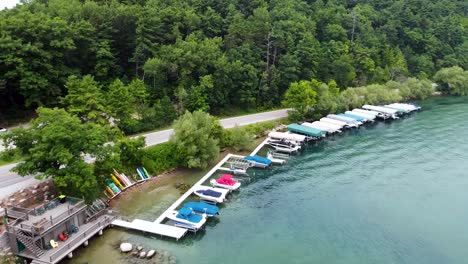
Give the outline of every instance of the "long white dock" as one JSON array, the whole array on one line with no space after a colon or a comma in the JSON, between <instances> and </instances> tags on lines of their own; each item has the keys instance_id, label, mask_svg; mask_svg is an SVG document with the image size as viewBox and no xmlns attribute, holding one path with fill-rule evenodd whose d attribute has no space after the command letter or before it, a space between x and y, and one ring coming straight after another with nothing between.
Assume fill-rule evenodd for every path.
<instances>
[{"instance_id":1,"label":"long white dock","mask_svg":"<svg viewBox=\"0 0 468 264\"><path fill-rule=\"evenodd\" d=\"M121 227L158 235L170 237L177 239L177 240L181 238L187 233L187 229L164 224L161 223L166 219L166 216L176 209L179 205L183 202L195 191L197 187L201 185L207 180L227 161L231 158L242 158L244 157L232 154L229 154L215 166L185 193L162 214L153 222L142 220L140 219L136 219L131 222L120 220L113 220L112 225Z\"/></svg>"},{"instance_id":2,"label":"long white dock","mask_svg":"<svg viewBox=\"0 0 468 264\"><path fill-rule=\"evenodd\" d=\"M129 229L132 229L148 233L175 238L177 240L181 238L187 233L187 229L164 224L161 223L168 217L166 216L171 213L185 201L195 190L212 176L216 171L225 169L227 168L222 167L229 159L234 158L242 159L245 157L241 156L232 154L228 154L206 174L185 193L175 202L163 213L153 222L143 220L139 219L136 219L131 222L120 220L113 220L112 225L121 227ZM253 151L251 155L257 154L263 146L268 142L268 137Z\"/></svg>"},{"instance_id":3,"label":"long white dock","mask_svg":"<svg viewBox=\"0 0 468 264\"><path fill-rule=\"evenodd\" d=\"M131 222L120 220L113 220L112 225L121 227L129 229L132 229L148 233L175 238L177 240L181 238L186 234L188 230L186 229L168 225L155 223L153 222L137 219L136 219Z\"/></svg>"},{"instance_id":4,"label":"long white dock","mask_svg":"<svg viewBox=\"0 0 468 264\"><path fill-rule=\"evenodd\" d=\"M255 150L249 155L253 156L256 155L267 143L270 138L268 136L263 142L259 144Z\"/></svg>"},{"instance_id":5,"label":"long white dock","mask_svg":"<svg viewBox=\"0 0 468 264\"><path fill-rule=\"evenodd\" d=\"M243 158L243 156L236 155L232 154L229 154L223 159L215 166L205 175L196 183L184 194L173 204L162 214L153 222L159 224L166 218L166 216L169 214L173 211L183 202L201 185L213 175L229 158L234 157Z\"/></svg>"}]
</instances>

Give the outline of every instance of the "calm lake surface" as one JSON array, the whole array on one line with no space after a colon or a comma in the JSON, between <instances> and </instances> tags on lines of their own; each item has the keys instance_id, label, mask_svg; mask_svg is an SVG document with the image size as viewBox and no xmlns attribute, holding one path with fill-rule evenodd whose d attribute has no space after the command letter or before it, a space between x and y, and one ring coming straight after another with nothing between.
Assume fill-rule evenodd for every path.
<instances>
[{"instance_id":1,"label":"calm lake surface","mask_svg":"<svg viewBox=\"0 0 468 264\"><path fill-rule=\"evenodd\" d=\"M426 263L468 263L468 98L436 98L422 103L423 111L392 122L382 122L334 136L310 145L299 155L294 156L287 165L266 170L252 170L252 180L231 197L231 201L222 207L220 216L210 220L204 231L189 235L179 242L168 239L163 240L119 229L107 229L103 236L92 240L89 247L75 252L75 258L67 263L127 263L112 246L122 240L166 251L177 257L177 263L203 264L260 263ZM130 218L155 219L180 195L173 186L174 182L194 183L201 175L175 176L157 186L148 186L141 192L124 197L117 204L122 214Z\"/></svg>"}]
</instances>

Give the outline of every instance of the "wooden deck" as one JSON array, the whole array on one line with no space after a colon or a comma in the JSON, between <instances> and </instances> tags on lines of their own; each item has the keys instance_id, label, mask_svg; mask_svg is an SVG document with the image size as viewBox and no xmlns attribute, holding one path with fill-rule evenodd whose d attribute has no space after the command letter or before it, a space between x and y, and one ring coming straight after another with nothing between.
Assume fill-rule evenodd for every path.
<instances>
[{"instance_id":1,"label":"wooden deck","mask_svg":"<svg viewBox=\"0 0 468 264\"><path fill-rule=\"evenodd\" d=\"M36 258L33 254L26 250L18 255L34 260L33 264L34 263L40 263L42 264L47 263L54 264L65 258L68 254L73 252L73 251L109 225L113 219L113 216L103 215L94 221L81 226L79 230L76 234L72 234L68 240L64 241L57 240L58 246L57 248L52 249L44 251L44 254L40 258Z\"/></svg>"}]
</instances>

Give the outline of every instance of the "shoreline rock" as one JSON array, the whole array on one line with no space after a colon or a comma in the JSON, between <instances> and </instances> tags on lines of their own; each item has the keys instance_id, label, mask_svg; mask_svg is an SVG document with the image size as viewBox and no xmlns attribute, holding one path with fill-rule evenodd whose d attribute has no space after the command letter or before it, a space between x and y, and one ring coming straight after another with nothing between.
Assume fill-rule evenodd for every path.
<instances>
[{"instance_id":1,"label":"shoreline rock","mask_svg":"<svg viewBox=\"0 0 468 264\"><path fill-rule=\"evenodd\" d=\"M122 243L121 242L120 247L121 252L126 253L132 251L133 247L131 243Z\"/></svg>"}]
</instances>

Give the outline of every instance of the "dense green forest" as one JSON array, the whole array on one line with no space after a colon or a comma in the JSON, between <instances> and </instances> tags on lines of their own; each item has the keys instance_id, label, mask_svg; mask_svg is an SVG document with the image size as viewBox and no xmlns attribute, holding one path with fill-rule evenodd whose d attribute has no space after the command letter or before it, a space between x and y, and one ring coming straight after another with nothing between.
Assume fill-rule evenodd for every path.
<instances>
[{"instance_id":1,"label":"dense green forest","mask_svg":"<svg viewBox=\"0 0 468 264\"><path fill-rule=\"evenodd\" d=\"M394 1L342 0L146 0L32 0L13 9L0 11L0 108L4 116L13 116L23 110L33 110L40 106L65 108L70 112L88 120L98 121L111 115L126 133L132 133L166 125L186 111L202 110L214 114L224 114L232 109L265 109L279 106L290 84L301 80L326 82L338 90L393 81L403 81L412 76L420 79L431 78L440 68L455 66L468 69L468 25L466 2L461 0L398 0Z\"/></svg>"}]
</instances>

